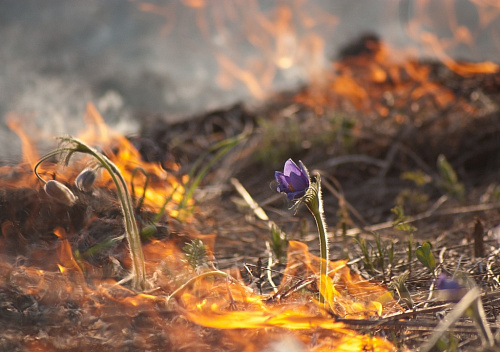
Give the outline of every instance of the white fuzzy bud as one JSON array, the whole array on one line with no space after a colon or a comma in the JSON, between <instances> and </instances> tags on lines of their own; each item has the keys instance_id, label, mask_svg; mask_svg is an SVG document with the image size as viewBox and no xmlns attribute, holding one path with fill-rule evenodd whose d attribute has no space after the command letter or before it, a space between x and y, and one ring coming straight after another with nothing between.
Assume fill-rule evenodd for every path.
<instances>
[{"instance_id":1,"label":"white fuzzy bud","mask_svg":"<svg viewBox=\"0 0 500 352\"><path fill-rule=\"evenodd\" d=\"M45 192L51 197L64 204L68 206L73 206L77 199L70 189L61 183L55 180L49 180L44 187Z\"/></svg>"},{"instance_id":2,"label":"white fuzzy bud","mask_svg":"<svg viewBox=\"0 0 500 352\"><path fill-rule=\"evenodd\" d=\"M84 170L76 177L75 184L78 189L83 192L88 192L91 190L96 179L96 174L94 170L90 168L88 168Z\"/></svg>"}]
</instances>

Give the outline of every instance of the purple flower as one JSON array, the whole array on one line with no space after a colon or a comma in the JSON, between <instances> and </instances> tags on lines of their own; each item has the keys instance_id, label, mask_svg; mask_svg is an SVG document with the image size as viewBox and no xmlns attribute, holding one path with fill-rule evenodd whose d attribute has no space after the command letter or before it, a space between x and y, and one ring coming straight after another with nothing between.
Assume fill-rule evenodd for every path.
<instances>
[{"instance_id":1,"label":"purple flower","mask_svg":"<svg viewBox=\"0 0 500 352\"><path fill-rule=\"evenodd\" d=\"M462 289L462 286L456 281L444 273L441 273L438 277L436 284L436 287L440 290L458 290Z\"/></svg>"},{"instance_id":2,"label":"purple flower","mask_svg":"<svg viewBox=\"0 0 500 352\"><path fill-rule=\"evenodd\" d=\"M444 300L448 301L457 302L464 296L467 291L460 283L446 274L442 272L438 277L436 283L436 287L438 290L438 297Z\"/></svg>"},{"instance_id":3,"label":"purple flower","mask_svg":"<svg viewBox=\"0 0 500 352\"><path fill-rule=\"evenodd\" d=\"M285 164L283 173L278 171L275 172L275 178L278 183L277 191L281 193L286 193L288 200L294 200L299 199L304 196L310 184L309 176L307 170L301 161L299 161L299 167L290 159L288 159Z\"/></svg>"}]
</instances>

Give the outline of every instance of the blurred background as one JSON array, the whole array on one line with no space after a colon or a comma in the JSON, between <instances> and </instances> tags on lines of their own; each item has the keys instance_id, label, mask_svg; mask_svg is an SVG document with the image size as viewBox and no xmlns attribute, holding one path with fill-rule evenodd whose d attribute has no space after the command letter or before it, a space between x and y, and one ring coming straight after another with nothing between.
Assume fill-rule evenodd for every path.
<instances>
[{"instance_id":1,"label":"blurred background","mask_svg":"<svg viewBox=\"0 0 500 352\"><path fill-rule=\"evenodd\" d=\"M21 152L19 138L5 125L11 118L26 120L26 129L34 125L40 139L67 133L73 134L82 128L85 107L88 102L94 102L109 125L126 134L136 133L143 117L156 115L168 121L179 121L200 113L242 101L249 105L257 105L267 100L276 92L293 89L312 80L321 79L321 73L338 54L341 48L365 33L375 34L390 46L405 49L405 55L442 60L497 61L500 46L499 3L493 0L400 0L294 0L282 1L274 0L250 1L246 0L82 1L48 0L1 0L0 5L0 113L2 117L0 132L0 159L3 163L17 160Z\"/></svg>"}]
</instances>

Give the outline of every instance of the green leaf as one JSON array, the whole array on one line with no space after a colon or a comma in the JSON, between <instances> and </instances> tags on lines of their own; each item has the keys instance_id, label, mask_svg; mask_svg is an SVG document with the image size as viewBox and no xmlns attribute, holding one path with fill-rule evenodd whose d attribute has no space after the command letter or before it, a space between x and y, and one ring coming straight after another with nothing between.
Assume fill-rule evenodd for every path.
<instances>
[{"instance_id":1,"label":"green leaf","mask_svg":"<svg viewBox=\"0 0 500 352\"><path fill-rule=\"evenodd\" d=\"M404 273L400 275L393 278L390 284L390 286L396 290L400 298L401 302L405 304L406 305L408 309L412 309L414 307L414 303L411 297L411 295L406 285L406 282L408 278L408 273Z\"/></svg>"},{"instance_id":2,"label":"green leaf","mask_svg":"<svg viewBox=\"0 0 500 352\"><path fill-rule=\"evenodd\" d=\"M432 271L436 268L436 263L435 258L431 251L432 246L431 246L430 242L426 242L420 246L416 249L416 254L417 258L424 266L428 268Z\"/></svg>"},{"instance_id":3,"label":"green leaf","mask_svg":"<svg viewBox=\"0 0 500 352\"><path fill-rule=\"evenodd\" d=\"M400 205L397 205L391 209L391 211L396 217L396 219L394 220L392 225L395 230L404 231L402 232L410 233L414 232L418 229L416 227L408 223L408 217L405 215L404 210Z\"/></svg>"},{"instance_id":4,"label":"green leaf","mask_svg":"<svg viewBox=\"0 0 500 352\"><path fill-rule=\"evenodd\" d=\"M206 245L199 239L195 239L185 245L182 249L185 254L187 262L192 266L195 270L201 267L208 267L208 262L209 260Z\"/></svg>"},{"instance_id":5,"label":"green leaf","mask_svg":"<svg viewBox=\"0 0 500 352\"><path fill-rule=\"evenodd\" d=\"M401 177L402 178L400 179L413 181L417 186L421 187L431 182L432 178L420 170L416 170L418 171L409 171L402 173Z\"/></svg>"},{"instance_id":6,"label":"green leaf","mask_svg":"<svg viewBox=\"0 0 500 352\"><path fill-rule=\"evenodd\" d=\"M277 258L278 262L283 262L286 258L286 247L287 245L286 234L279 229L275 224L271 228L271 247Z\"/></svg>"},{"instance_id":7,"label":"green leaf","mask_svg":"<svg viewBox=\"0 0 500 352\"><path fill-rule=\"evenodd\" d=\"M445 156L441 154L438 158L437 164L440 176L440 178L438 182L438 186L442 187L447 193L452 195L462 200L465 196L465 188L464 184L460 183L457 175L455 171L447 160Z\"/></svg>"}]
</instances>

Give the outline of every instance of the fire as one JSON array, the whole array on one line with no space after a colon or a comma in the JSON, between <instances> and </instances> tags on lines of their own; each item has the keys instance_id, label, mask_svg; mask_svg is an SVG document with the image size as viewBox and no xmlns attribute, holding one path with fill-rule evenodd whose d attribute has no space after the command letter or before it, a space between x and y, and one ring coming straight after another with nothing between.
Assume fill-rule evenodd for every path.
<instances>
[{"instance_id":1,"label":"fire","mask_svg":"<svg viewBox=\"0 0 500 352\"><path fill-rule=\"evenodd\" d=\"M321 31L331 31L338 23L337 16L329 14L320 7L307 1L295 0L286 3L278 2L264 9L258 1L209 1L196 0L192 1L183 1L177 5L188 7L201 36L212 49L219 68L216 80L220 87L227 90L234 89L239 84L243 84L254 98L262 100L274 93L273 89L280 75L292 75L302 80L311 79L319 79L325 66L324 41L321 36ZM161 31L165 36L176 30L182 31L184 23L176 23L176 14L183 9L173 4L165 6L159 6L149 2L139 2L138 6L140 10L164 17L166 23Z\"/></svg>"},{"instance_id":2,"label":"fire","mask_svg":"<svg viewBox=\"0 0 500 352\"><path fill-rule=\"evenodd\" d=\"M126 179L134 182L135 197L139 199L144 193L144 206L154 212L158 212L163 206L166 198L170 197L171 201L166 208L170 215L177 216L176 205L183 199L184 185L188 181L185 176L181 180L166 171L160 163L142 161L141 155L131 142L123 136L111 130L104 122L101 116L93 104L89 103L85 119L88 128L80 134L78 138L94 146L101 148L111 161L116 164ZM22 142L23 156L22 162L16 167L2 167L2 175L12 174L13 178L3 177L0 181L0 187L19 187L26 186L30 188L35 188L38 182L31 172L40 157L36 146L22 127L23 120L11 113L7 118L7 124L18 135ZM74 167L68 168L52 163L45 163L40 166L41 173L47 175L57 175L58 179L69 184L73 184L76 177L86 166L91 160L81 160ZM101 172L98 185L113 188L110 176L105 172ZM174 171L179 169L179 165L170 162L167 167ZM149 178L148 186L145 190L146 178L145 173ZM21 173L24 177L17 177Z\"/></svg>"},{"instance_id":3,"label":"fire","mask_svg":"<svg viewBox=\"0 0 500 352\"><path fill-rule=\"evenodd\" d=\"M58 266L61 272L63 273L69 270L76 272L80 274L83 280L83 272L81 268L75 260L71 246L67 239L67 235L63 228L56 228L53 233L60 239L61 243L59 249L58 247L58 252L59 262Z\"/></svg>"},{"instance_id":4,"label":"fire","mask_svg":"<svg viewBox=\"0 0 500 352\"><path fill-rule=\"evenodd\" d=\"M432 57L437 58L451 70L463 76L468 76L479 73L486 74L499 72L499 65L489 61L473 63L460 63L451 58L460 49L464 50L473 57L481 57L481 53L477 49L475 44L481 37L488 36L496 41L498 34L494 24L500 17L499 3L494 1L471 0L471 5L477 12L477 21L469 21L468 26L460 23L459 16L455 7L455 1L447 1L437 4L427 1L418 1L414 3L414 14L407 23L407 31L412 38L422 45L424 51ZM439 31L434 30L442 26L442 18L435 18L436 13L446 14L447 34L438 35Z\"/></svg>"},{"instance_id":5,"label":"fire","mask_svg":"<svg viewBox=\"0 0 500 352\"><path fill-rule=\"evenodd\" d=\"M28 164L34 166L40 156L28 135L21 127L22 123L21 119L14 114L9 112L6 117L6 122L9 128L16 133L19 137L22 143L22 148L23 162Z\"/></svg>"},{"instance_id":6,"label":"fire","mask_svg":"<svg viewBox=\"0 0 500 352\"><path fill-rule=\"evenodd\" d=\"M36 147L15 116L10 114L7 125L20 136L23 147L23 161L18 166L1 168L0 187L13 191L13 198L28 192L21 209L6 209L1 225L0 250L8 258L0 263L0 286L2 294L9 289L28 301L30 309L51 309L56 320L67 319L68 310L79 329L69 330L76 325L57 322L57 330L63 329L65 334L77 337L57 340L58 349L95 348L94 339L111 344L110 348L129 346L143 351L160 344L166 349L191 350L210 350L216 345L229 350L261 351L290 338L296 346L313 351L341 351L352 350L395 351L396 347L385 339L361 334L350 329L342 319L376 319L402 310L384 285L367 280L350 270L345 261L330 261L328 275L320 280L328 283L321 293L327 305L318 302L318 267L321 259L311 254L304 243L290 241L286 268L276 293L260 295L252 291L234 269L192 268L181 248L187 239L199 238L208 246L208 258L213 259L215 234L201 235L188 224L178 225L172 236L144 241L143 246L147 274L153 286L150 291L138 293L127 288L125 270L130 267L130 260L119 236L111 238L90 235L93 226L102 225L103 231L113 233L114 219L100 219L87 213L87 209L67 209L47 201L37 191L41 186L31 172L39 157ZM216 50L215 58L221 68L217 78L221 86L230 89L239 81L257 98L265 100L278 73L302 66L313 83L294 97L295 101L311 107L320 115L328 109L346 109L364 113L368 116L393 117L400 124L409 117L400 112L410 104L410 109L445 108L455 104L464 109L473 109L458 99L452 90L432 80L430 66L422 65L406 51L398 50L374 37L364 37L360 53L348 53L325 69L323 40L317 32L320 24L333 28L339 20L333 15L311 16L309 11L302 11L308 2L298 0L263 11L257 1L239 2L214 2L199 0L184 0L178 4L193 9L200 33L208 38L217 38L217 50L228 46L228 31L236 24L244 24L246 44L259 49L259 55L242 58L239 52ZM168 198L167 211L171 219L179 215L176 207L184 197L186 179L180 180L167 170L178 170L180 165L143 162L138 151L129 140L108 128L94 105L88 104L86 116L87 128L79 138L103 151L120 170L137 199L144 194L144 209L156 214ZM447 41L421 29L423 13L418 12L407 28L449 69L464 76L499 72L499 66L491 62L459 63L447 51L460 43L473 46L475 33L450 19L454 37ZM47 162L40 169L45 176L72 185L76 176L92 161L82 158L67 167ZM496 3L476 0L480 16L480 24L485 28L500 12ZM141 9L172 19L173 9L140 2ZM50 343L39 334L24 344L31 350L41 350ZM108 191L114 187L108 174L103 171L95 187ZM429 1L420 1L416 8L424 12ZM170 24L162 29L166 34L176 26ZM496 12L485 12L486 7L497 8ZM213 11L213 6L221 6L222 12ZM51 214L62 215L55 220ZM79 220L72 223L71 215Z\"/></svg>"},{"instance_id":7,"label":"fire","mask_svg":"<svg viewBox=\"0 0 500 352\"><path fill-rule=\"evenodd\" d=\"M221 275L219 279L215 276L191 276L194 281L169 300L168 306L180 306L185 317L190 321L198 325L222 330L245 350L262 350L270 340L277 339L285 331L293 332L294 336L306 346L313 344L313 339L318 338L318 344L311 351L341 351L347 348L355 350L362 349L371 349L391 352L395 348L385 340L357 334L335 319L320 307L319 302L310 299L310 295L301 289L280 298L277 296L265 297L255 294L239 281L233 279L229 280ZM331 262L332 271L330 277L337 293L330 303L342 317L363 318L396 312L400 309L394 300L377 302L387 291L384 287L367 281L356 275L351 274L344 261ZM314 277L319 258L310 254L304 244L297 242L290 242L287 266L284 276L296 279ZM182 262L182 256L175 254L169 256L169 265L179 268ZM284 291L290 288L290 280L284 280L277 291ZM173 281L158 274L159 281ZM171 249L163 246L171 253L176 253ZM146 258L150 250L146 247ZM378 305L382 310L373 308Z\"/></svg>"},{"instance_id":8,"label":"fire","mask_svg":"<svg viewBox=\"0 0 500 352\"><path fill-rule=\"evenodd\" d=\"M322 9L313 1L294 0L287 3L277 2L263 9L257 1L233 2L196 0L183 2L179 5L160 6L147 2L139 2L139 9L165 17L164 33L182 29L183 23L175 23L175 14L182 12L182 5L190 10L200 34L212 51L219 68L216 80L220 88L228 90L234 89L237 84L243 84L253 97L262 100L269 96L280 75L294 76L311 84L302 94L297 96L296 101L314 107L319 114L329 107L346 107L367 113L374 112L382 116L389 116L390 111L399 110L402 106L390 106L391 101L400 102L426 100L436 100L441 108L456 100L453 91L437 82L433 82L428 67L418 64L419 57L429 57L439 61L452 71L463 76L478 74L493 74L499 71L500 67L491 61L482 61L475 44L482 36L488 36L500 47L497 22L500 17L500 9L495 1L471 0L469 6L477 11L477 23L468 27L462 23L454 0L437 3L425 0L415 1L396 9L394 5L387 5L388 16L403 16L406 33L413 41L413 47L395 48L378 40L368 40L365 54L345 57L328 65L326 57L324 33L330 33L342 23L336 14L331 14ZM460 62L456 60L464 49L478 62ZM388 98L387 91L397 96Z\"/></svg>"},{"instance_id":9,"label":"fire","mask_svg":"<svg viewBox=\"0 0 500 352\"><path fill-rule=\"evenodd\" d=\"M37 305L56 307L63 311L72 305L77 306L80 313L75 319L88 319L96 317L104 322L107 330L124 331L139 316L171 339L176 337L178 346L204 344L198 330L219 331L220 344L232 344L238 350L258 351L288 336L293 336L295 343L310 347L312 351L355 349L394 351L394 347L384 339L358 334L332 317L363 319L396 312L400 309L395 301L386 298L387 288L370 282L351 272L344 261L331 262L328 280L330 289L324 296L329 299L326 309L313 297L316 290L319 258L310 254L304 244L290 241L287 268L277 294L260 296L249 289L234 270L221 271L195 270L189 265L184 252L180 250L178 241L170 239L151 240L143 245L147 273L154 287L150 292L136 293L119 284L106 273L104 266L98 267L90 261L91 255L76 250L85 232L100 220L94 217L84 218L83 229L72 228L72 223L57 219L45 246L29 247L27 228L32 230L39 220L33 219L22 226L12 221L4 221L2 225L1 250L7 250L14 236L16 245L23 244L25 254L31 261L21 264L0 263L0 286L15 284L21 294L39 297ZM141 166L151 177L145 202L151 209L158 210L157 198L173 191L176 180L158 164L142 162L139 154L130 142L107 127L93 105L89 105L87 113L88 128L79 138L102 149L129 179L135 167ZM50 163L44 167L43 173L49 171L62 182L70 182L89 160L82 159L64 168ZM24 159L31 164L36 163L37 152L30 140L14 120L9 124L22 137L24 147L28 152ZM189 237L199 238L208 245L209 259L213 252L215 235L201 235L188 230ZM112 252L116 258L107 258L110 264L120 261L127 268L131 259L117 248ZM26 183L15 186L21 188L42 186L32 182L31 165L24 168ZM111 184L103 174L97 187L109 188ZM180 336L175 323L175 319L183 319L184 328ZM36 350L41 342L32 341L26 345ZM303 281L310 282L300 288L295 284ZM137 182L136 191L141 188Z\"/></svg>"},{"instance_id":10,"label":"fire","mask_svg":"<svg viewBox=\"0 0 500 352\"><path fill-rule=\"evenodd\" d=\"M35 145L22 127L22 125L27 121L13 113L8 113L5 120L8 127L18 135L21 141L22 151L22 160L16 167L6 166L0 167L0 174L4 175L0 180L0 187L12 187L16 188L25 185L30 188L34 188L37 181L35 177L24 177L33 167L36 163L40 155L39 154ZM49 168L45 171L50 172L55 170Z\"/></svg>"},{"instance_id":11,"label":"fire","mask_svg":"<svg viewBox=\"0 0 500 352\"><path fill-rule=\"evenodd\" d=\"M297 291L292 293L285 298L271 299L271 304L267 303L262 297L250 292L240 284L222 280L215 286L211 283L207 285L202 282L198 282L195 290L184 292L180 298L182 305L189 307L189 319L201 325L222 329L249 328L281 327L293 330L299 330L315 328L329 329L338 333L347 331L344 325L336 322L322 310L319 302L310 300L303 292ZM365 280L359 276L351 273L347 267L345 261L330 262L329 281L334 292L330 297L329 305L333 314L345 318L365 318L398 311L398 305L392 300L383 304L379 302L387 292L386 288ZM315 277L320 259L310 254L305 245L291 240L288 255L287 268L283 276L291 278ZM284 280L278 291L287 289L290 285L289 280ZM228 303L228 289L230 293L233 309ZM222 305L219 297L226 297ZM239 304L244 307L243 312L238 308Z\"/></svg>"},{"instance_id":12,"label":"fire","mask_svg":"<svg viewBox=\"0 0 500 352\"><path fill-rule=\"evenodd\" d=\"M363 38L357 45L364 46L364 51L354 55L346 55L342 60L332 63L332 70L325 75L325 80L322 87L309 86L296 96L296 101L312 107L319 113L323 113L325 109L354 109L362 112L369 116L375 114L385 117L389 116L390 111L402 111L409 100L415 102L419 101L428 104L436 102L441 109L455 101L455 96L451 90L431 80L429 67L409 58L395 61L393 57L404 57L410 54L396 50L375 37L368 36Z\"/></svg>"},{"instance_id":13,"label":"fire","mask_svg":"<svg viewBox=\"0 0 500 352\"><path fill-rule=\"evenodd\" d=\"M144 198L144 204L156 212L160 210L165 202L165 198L172 192L172 200L178 204L183 199L184 188L177 178L169 173L157 162L143 162L138 151L129 140L117 133L110 130L104 122L101 116L93 104L88 104L85 118L88 128L79 138L92 145L99 146L115 165L119 168L126 180L134 180L135 197L140 197L145 191ZM101 184L111 185L111 177L106 173L102 174ZM146 178L144 174L137 172L138 168L144 171L149 177L148 188L144 189ZM178 169L178 165L171 163L168 166L173 169ZM169 204L171 215L178 214ZM185 178L183 182L188 181Z\"/></svg>"}]
</instances>

